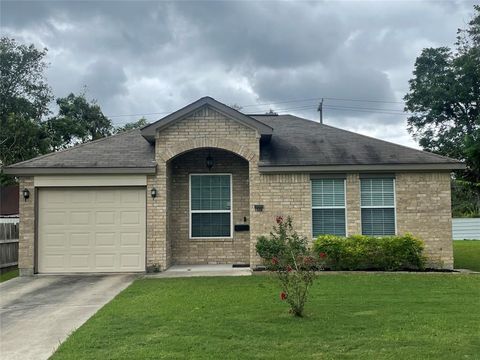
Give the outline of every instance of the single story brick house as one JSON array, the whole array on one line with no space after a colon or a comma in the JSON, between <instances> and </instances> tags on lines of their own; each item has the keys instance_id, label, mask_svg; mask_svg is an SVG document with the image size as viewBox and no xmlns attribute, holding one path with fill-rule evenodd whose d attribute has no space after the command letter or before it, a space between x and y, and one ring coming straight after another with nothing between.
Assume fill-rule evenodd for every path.
<instances>
[{"instance_id":1,"label":"single story brick house","mask_svg":"<svg viewBox=\"0 0 480 360\"><path fill-rule=\"evenodd\" d=\"M21 274L91 272L139 272L167 268L173 264L241 264L255 267L261 263L254 247L257 237L270 231L276 216L292 216L298 232L312 239L321 233L383 235L410 232L424 240L430 263L439 268L452 268L450 171L465 167L459 161L372 138L290 115L246 115L209 97L205 97L143 128L122 133L8 166L4 172L20 177L20 225L19 266Z\"/></svg>"}]
</instances>

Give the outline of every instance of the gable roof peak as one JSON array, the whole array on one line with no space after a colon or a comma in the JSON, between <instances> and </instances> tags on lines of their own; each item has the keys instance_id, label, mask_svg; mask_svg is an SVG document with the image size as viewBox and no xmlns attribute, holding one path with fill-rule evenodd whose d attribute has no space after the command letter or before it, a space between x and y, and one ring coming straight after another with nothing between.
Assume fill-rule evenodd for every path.
<instances>
[{"instance_id":1,"label":"gable roof peak","mask_svg":"<svg viewBox=\"0 0 480 360\"><path fill-rule=\"evenodd\" d=\"M141 131L142 136L151 142L155 142L155 134L157 130L164 128L177 121L184 119L201 108L207 105L222 114L232 119L241 123L246 126L256 130L260 134L262 138L270 138L273 132L273 128L256 119L220 102L209 96L205 96L188 105L142 128Z\"/></svg>"}]
</instances>

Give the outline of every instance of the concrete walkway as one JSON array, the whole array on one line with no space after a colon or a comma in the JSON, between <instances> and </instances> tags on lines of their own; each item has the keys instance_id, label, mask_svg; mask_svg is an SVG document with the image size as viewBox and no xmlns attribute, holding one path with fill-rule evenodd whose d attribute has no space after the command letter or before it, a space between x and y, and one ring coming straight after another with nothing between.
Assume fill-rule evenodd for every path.
<instances>
[{"instance_id":1,"label":"concrete walkway","mask_svg":"<svg viewBox=\"0 0 480 360\"><path fill-rule=\"evenodd\" d=\"M135 279L136 275L128 274L124 275L77 275L21 277L13 279L0 284L0 356L1 360L20 359L24 360L33 359L38 360L47 359L66 338L72 332L80 326L104 305L125 288Z\"/></svg>"},{"instance_id":2,"label":"concrete walkway","mask_svg":"<svg viewBox=\"0 0 480 360\"><path fill-rule=\"evenodd\" d=\"M248 276L252 274L251 268L245 267L235 268L230 264L221 264L217 265L173 265L165 271L158 273L154 273L145 275L145 278L170 278L193 277L218 276Z\"/></svg>"}]
</instances>

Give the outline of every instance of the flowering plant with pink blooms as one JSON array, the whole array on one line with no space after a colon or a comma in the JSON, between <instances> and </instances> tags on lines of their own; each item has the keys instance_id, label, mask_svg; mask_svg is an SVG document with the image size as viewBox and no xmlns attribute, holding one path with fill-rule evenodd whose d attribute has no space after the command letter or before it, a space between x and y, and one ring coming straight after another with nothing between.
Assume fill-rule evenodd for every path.
<instances>
[{"instance_id":1,"label":"flowering plant with pink blooms","mask_svg":"<svg viewBox=\"0 0 480 360\"><path fill-rule=\"evenodd\" d=\"M307 238L298 234L294 229L291 217L276 216L275 220L276 224L271 231L269 236L263 236L258 238L256 246L257 252L262 258L268 270L274 271L281 286L280 299L288 303L290 307L290 312L294 315L300 317L304 316L304 307L307 300L308 292L311 285L312 285L319 270L323 270L323 265L327 256L325 253L317 254L313 254L308 245Z\"/></svg>"}]
</instances>

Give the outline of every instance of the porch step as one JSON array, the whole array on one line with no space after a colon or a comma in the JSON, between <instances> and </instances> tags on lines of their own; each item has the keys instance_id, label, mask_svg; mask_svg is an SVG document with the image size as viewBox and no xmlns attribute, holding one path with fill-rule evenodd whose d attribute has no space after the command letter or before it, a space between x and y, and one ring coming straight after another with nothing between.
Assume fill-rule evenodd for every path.
<instances>
[{"instance_id":1,"label":"porch step","mask_svg":"<svg viewBox=\"0 0 480 360\"><path fill-rule=\"evenodd\" d=\"M250 276L252 273L251 269L247 267L233 267L232 264L217 264L215 265L174 265L162 272L158 273L146 274L144 278L170 278L193 277L229 276Z\"/></svg>"}]
</instances>

